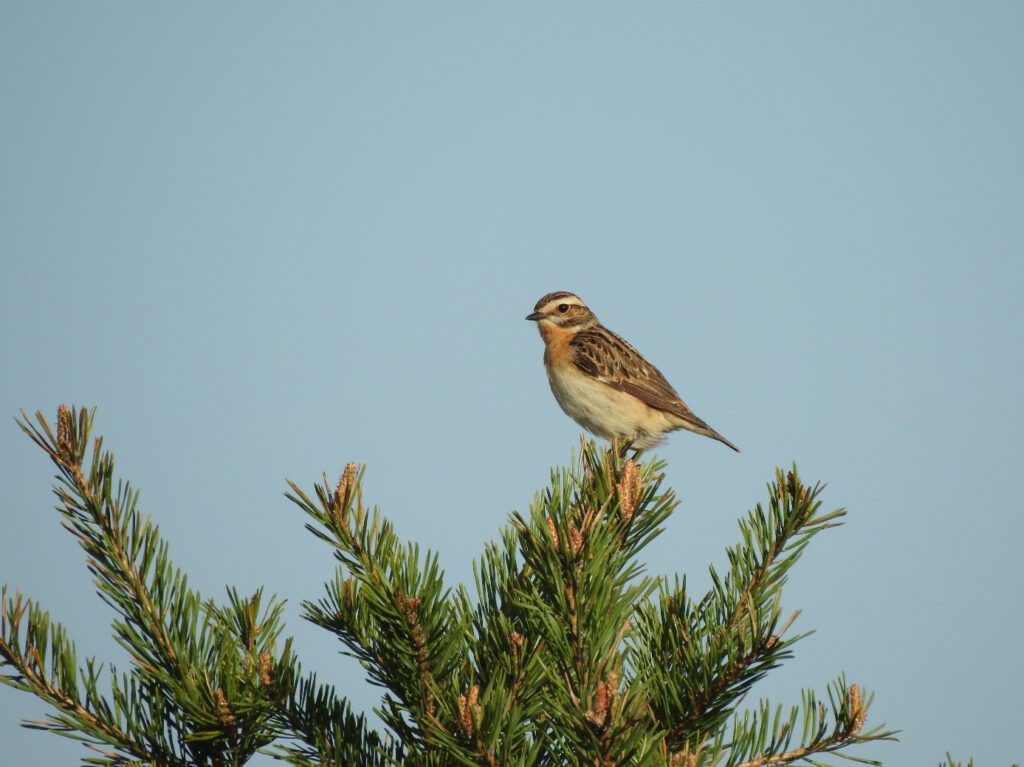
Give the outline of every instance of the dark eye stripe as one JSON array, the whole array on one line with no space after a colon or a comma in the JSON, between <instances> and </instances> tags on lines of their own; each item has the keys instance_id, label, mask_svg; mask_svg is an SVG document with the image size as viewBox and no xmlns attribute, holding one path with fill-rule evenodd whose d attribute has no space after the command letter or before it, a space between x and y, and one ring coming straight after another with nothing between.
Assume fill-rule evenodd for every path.
<instances>
[{"instance_id":1,"label":"dark eye stripe","mask_svg":"<svg viewBox=\"0 0 1024 767\"><path fill-rule=\"evenodd\" d=\"M565 291L555 291L557 292L550 293L542 297L535 306L535 311L540 311L542 307L555 301L570 297L574 297L572 293Z\"/></svg>"}]
</instances>

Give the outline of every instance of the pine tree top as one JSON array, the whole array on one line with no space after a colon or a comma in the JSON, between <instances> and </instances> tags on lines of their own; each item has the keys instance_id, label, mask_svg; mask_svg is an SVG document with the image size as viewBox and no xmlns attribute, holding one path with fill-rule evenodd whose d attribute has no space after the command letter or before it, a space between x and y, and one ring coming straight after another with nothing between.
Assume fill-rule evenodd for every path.
<instances>
[{"instance_id":1,"label":"pine tree top","mask_svg":"<svg viewBox=\"0 0 1024 767\"><path fill-rule=\"evenodd\" d=\"M349 463L336 483L325 479L308 492L291 482L288 496L308 517L307 528L328 546L336 562L320 598L303 602L303 617L333 634L382 692L378 727L351 711L343 691L322 683L301 665L284 633L281 601L258 592L247 597L230 590L223 604L201 596L173 564L158 529L138 508L138 491L115 475L114 458L92 434L94 411L62 407L53 426L41 414L18 423L57 466L57 510L82 547L98 594L115 609L114 639L130 653L131 667L122 673L91 658L80 663L67 632L34 602L4 588L0 618L0 656L5 684L44 699L53 709L45 721L26 724L81 740L91 748L88 764L242 765L260 750L296 765L625 765L757 767L818 760L829 754L854 757L857 745L893 738L893 731L866 723L872 695L839 675L821 695L809 690L791 707L745 700L757 681L793 656L795 612L784 612L781 595L792 568L818 534L839 524L844 510L823 511L820 485L805 485L795 469L776 472L761 503L739 521L739 542L727 550L725 567L710 569L712 586L704 593L689 594L685 578L648 574L639 554L662 530L677 504L659 459L639 462L586 441L567 467L557 468L526 514L515 514L475 563L473 588L446 582L436 554L403 541L383 514L363 501L362 468Z\"/></svg>"}]
</instances>

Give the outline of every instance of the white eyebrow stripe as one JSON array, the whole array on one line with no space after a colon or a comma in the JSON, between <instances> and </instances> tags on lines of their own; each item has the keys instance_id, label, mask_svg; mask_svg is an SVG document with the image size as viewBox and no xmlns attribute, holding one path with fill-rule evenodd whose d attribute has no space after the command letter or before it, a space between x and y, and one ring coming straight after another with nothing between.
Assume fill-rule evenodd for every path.
<instances>
[{"instance_id":1,"label":"white eyebrow stripe","mask_svg":"<svg viewBox=\"0 0 1024 767\"><path fill-rule=\"evenodd\" d=\"M575 296L563 296L563 297L550 300L544 307L545 310L564 304L579 306L586 306L581 299Z\"/></svg>"}]
</instances>

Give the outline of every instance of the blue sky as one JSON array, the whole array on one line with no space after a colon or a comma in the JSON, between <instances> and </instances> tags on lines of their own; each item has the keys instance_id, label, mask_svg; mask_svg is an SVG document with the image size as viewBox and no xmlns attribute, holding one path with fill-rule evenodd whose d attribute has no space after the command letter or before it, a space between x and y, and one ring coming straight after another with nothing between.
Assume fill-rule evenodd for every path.
<instances>
[{"instance_id":1,"label":"blue sky","mask_svg":"<svg viewBox=\"0 0 1024 767\"><path fill-rule=\"evenodd\" d=\"M298 602L316 597L334 565L283 495L286 476L306 486L352 460L368 463L367 490L405 537L436 549L452 583L470 579L470 561L576 446L580 429L559 411L546 385L536 329L522 319L544 292L569 289L659 366L697 413L743 449L743 454L682 432L659 451L683 503L647 556L651 573L687 573L699 586L736 536L736 519L763 496L774 467L796 461L806 479L829 482L825 503L850 509L848 524L818 541L794 571L785 606L804 609L796 628L818 630L755 694L796 703L801 685L821 689L839 671L877 692L871 719L902 729L901 741L869 752L891 764L936 764L947 750L992 766L1023 758L1021 513L1024 307L1024 7L1015 3L860 3L838 4L329 4L0 4L0 354L0 415L69 403L98 405L98 426L196 587L209 597L262 585L289 600L289 628L304 659L368 710L375 696L329 638L298 620ZM49 465L10 421L0 432L0 579L38 599L77 637L81 652L124 663L77 549L51 509ZM18 728L17 720L42 716L41 703L0 689L0 742L10 763L66 764L85 754L79 745Z\"/></svg>"}]
</instances>

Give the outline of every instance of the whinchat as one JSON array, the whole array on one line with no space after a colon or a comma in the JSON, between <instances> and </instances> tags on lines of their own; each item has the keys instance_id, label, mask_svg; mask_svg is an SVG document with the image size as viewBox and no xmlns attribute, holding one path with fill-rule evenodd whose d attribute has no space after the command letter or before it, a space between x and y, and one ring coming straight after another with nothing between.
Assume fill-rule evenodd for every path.
<instances>
[{"instance_id":1,"label":"whinchat","mask_svg":"<svg viewBox=\"0 0 1024 767\"><path fill-rule=\"evenodd\" d=\"M561 291L548 294L541 298L526 319L537 322L540 334L545 344L544 363L552 392L563 411L584 428L597 436L615 441L624 441L628 447L644 450L659 443L666 432L683 429L712 438L739 452L737 447L694 414L657 368L651 364L629 343L603 326L579 297L569 292Z\"/></svg>"}]
</instances>

